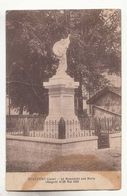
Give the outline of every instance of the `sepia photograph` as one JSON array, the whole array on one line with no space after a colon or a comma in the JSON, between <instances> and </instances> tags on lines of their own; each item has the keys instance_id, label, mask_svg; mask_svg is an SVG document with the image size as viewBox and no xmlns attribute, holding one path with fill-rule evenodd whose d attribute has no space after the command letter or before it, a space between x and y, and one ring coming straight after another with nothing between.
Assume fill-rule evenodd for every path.
<instances>
[{"instance_id":1,"label":"sepia photograph","mask_svg":"<svg viewBox=\"0 0 127 196\"><path fill-rule=\"evenodd\" d=\"M7 190L9 185L15 174L20 176L29 173L28 177L28 181L35 181L33 174L42 174L46 172L55 175L59 177L44 180L48 185L49 190L56 189L51 184L55 183L59 184L59 190L64 189L64 184L73 183L65 189L74 189L75 183L79 183L85 179L86 181L93 180L93 177L82 178L78 181L74 177L75 173L80 176L83 172L99 174L102 172L110 178L111 183L115 183L113 179L117 179L115 185L111 186L107 183L106 189L120 189L121 183L121 81L121 9L98 9L64 10L12 10L6 11L6 158ZM72 176L71 182L66 179L59 180L61 172L64 172L64 177L69 171ZM77 185L77 189L95 189L95 186L89 188ZM30 186L26 187L22 190L34 190ZM98 183L103 182L103 174L99 179ZM45 188L40 185L39 190ZM15 190L17 185L14 183ZM106 187L102 185L102 189Z\"/></svg>"}]
</instances>

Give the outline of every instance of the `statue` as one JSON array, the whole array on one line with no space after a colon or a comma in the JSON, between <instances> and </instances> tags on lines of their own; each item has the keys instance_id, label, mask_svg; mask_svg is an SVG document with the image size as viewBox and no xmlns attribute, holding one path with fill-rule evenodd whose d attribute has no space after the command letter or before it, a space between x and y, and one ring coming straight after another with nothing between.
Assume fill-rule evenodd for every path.
<instances>
[{"instance_id":1,"label":"statue","mask_svg":"<svg viewBox=\"0 0 127 196\"><path fill-rule=\"evenodd\" d=\"M70 38L70 33L66 39L62 39L54 44L53 49L54 54L59 58L59 66L58 66L56 74L65 74L67 69L67 58L66 53L68 46L69 48L70 41L69 36Z\"/></svg>"}]
</instances>

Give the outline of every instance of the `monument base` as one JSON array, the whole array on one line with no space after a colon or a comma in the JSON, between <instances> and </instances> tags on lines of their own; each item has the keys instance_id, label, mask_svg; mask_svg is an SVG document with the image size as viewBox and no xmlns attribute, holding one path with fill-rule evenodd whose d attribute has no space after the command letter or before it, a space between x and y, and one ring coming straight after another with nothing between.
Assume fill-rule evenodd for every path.
<instances>
[{"instance_id":1,"label":"monument base","mask_svg":"<svg viewBox=\"0 0 127 196\"><path fill-rule=\"evenodd\" d=\"M80 130L80 127L78 119L76 115L75 116L74 95L74 89L79 87L79 83L73 81L75 80L65 73L57 74L51 78L50 77L49 82L44 82L44 87L49 90L49 114L46 119L45 121L44 132L50 136L48 137L53 137L58 138L59 136L59 123L61 118L63 119L65 123L65 127L66 131L65 135L66 139L70 133L75 134Z\"/></svg>"}]
</instances>

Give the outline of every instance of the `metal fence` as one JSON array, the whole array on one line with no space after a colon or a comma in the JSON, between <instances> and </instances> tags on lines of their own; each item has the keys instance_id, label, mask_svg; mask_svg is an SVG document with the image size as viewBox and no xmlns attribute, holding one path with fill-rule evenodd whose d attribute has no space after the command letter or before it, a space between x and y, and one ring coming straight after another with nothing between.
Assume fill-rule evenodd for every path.
<instances>
[{"instance_id":1,"label":"metal fence","mask_svg":"<svg viewBox=\"0 0 127 196\"><path fill-rule=\"evenodd\" d=\"M21 135L35 137L54 138L58 138L59 136L58 130L59 132L58 126L59 122L50 120L49 122L45 122L45 118L47 118L43 115L25 115L27 116L21 115L14 115L12 116L7 116L6 121L6 129L8 134L15 135ZM113 133L117 133L121 131L121 118L116 117L114 118L100 118L88 117L86 118L79 118L79 121L72 120L65 121L65 127L66 131L65 136L66 138L81 137L97 135L101 131L107 132L111 134ZM44 126L45 124L45 128L44 130Z\"/></svg>"},{"instance_id":2,"label":"metal fence","mask_svg":"<svg viewBox=\"0 0 127 196\"><path fill-rule=\"evenodd\" d=\"M93 117L89 117L83 118L85 117L81 117L79 118L80 126L81 130L94 130L95 128L95 118Z\"/></svg>"},{"instance_id":3,"label":"metal fence","mask_svg":"<svg viewBox=\"0 0 127 196\"><path fill-rule=\"evenodd\" d=\"M111 118L97 118L99 119L95 118L94 120L94 124L95 128L94 128L97 133L100 132L106 132L110 134L115 133L117 133L121 131L121 118L119 117L113 117Z\"/></svg>"},{"instance_id":4,"label":"metal fence","mask_svg":"<svg viewBox=\"0 0 127 196\"><path fill-rule=\"evenodd\" d=\"M45 116L43 115L38 116L40 115L12 115L8 116L10 115L6 116L6 129L7 133L17 134L22 135L29 135L29 132L32 131L40 131L44 129L44 126Z\"/></svg>"}]
</instances>

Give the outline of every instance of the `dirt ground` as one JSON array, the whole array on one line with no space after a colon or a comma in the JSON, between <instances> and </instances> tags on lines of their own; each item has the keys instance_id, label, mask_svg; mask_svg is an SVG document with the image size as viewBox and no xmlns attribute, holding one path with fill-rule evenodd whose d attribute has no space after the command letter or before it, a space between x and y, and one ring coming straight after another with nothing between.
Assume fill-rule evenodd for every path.
<instances>
[{"instance_id":1,"label":"dirt ground","mask_svg":"<svg viewBox=\"0 0 127 196\"><path fill-rule=\"evenodd\" d=\"M99 151L94 155L92 154L91 156L90 154L86 155L82 155L78 154L66 156L57 157L56 159L46 162L48 163L43 164L40 168L41 171L80 171L105 171L120 170L120 153L116 152L118 153L108 150Z\"/></svg>"},{"instance_id":2,"label":"dirt ground","mask_svg":"<svg viewBox=\"0 0 127 196\"><path fill-rule=\"evenodd\" d=\"M95 153L84 155L86 154L74 154L67 156L58 156L55 158L44 163L43 163L37 167L35 167L36 163L34 161L33 163L17 161L13 161L7 160L7 171L21 171L19 172L28 171L26 172L31 171L115 171L120 170L121 166L121 154L119 150L120 149L99 149Z\"/></svg>"}]
</instances>

